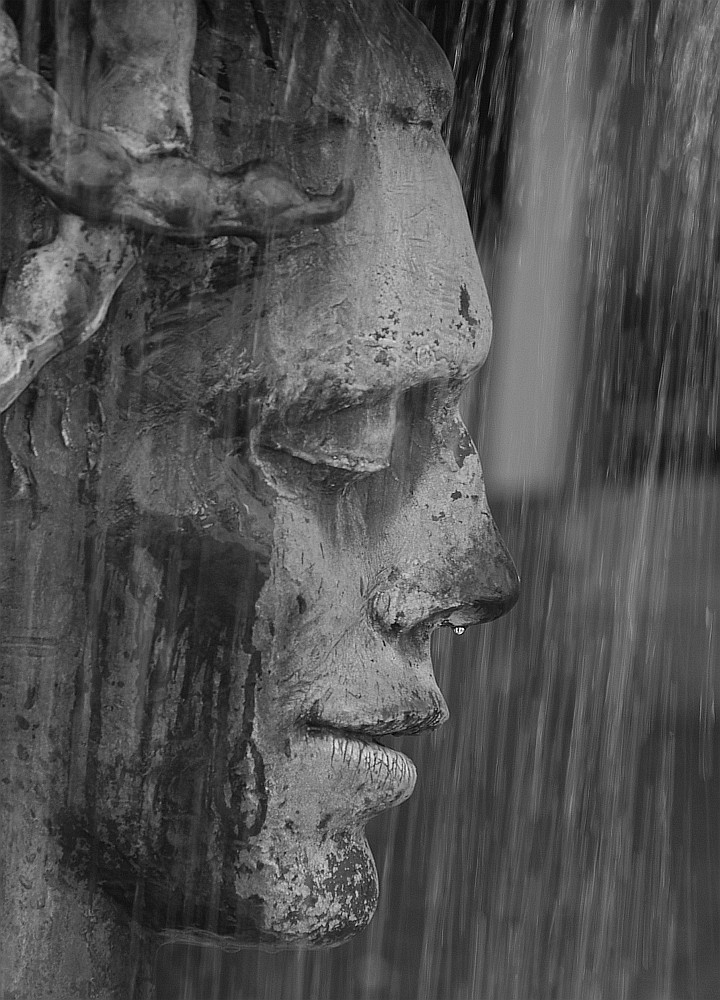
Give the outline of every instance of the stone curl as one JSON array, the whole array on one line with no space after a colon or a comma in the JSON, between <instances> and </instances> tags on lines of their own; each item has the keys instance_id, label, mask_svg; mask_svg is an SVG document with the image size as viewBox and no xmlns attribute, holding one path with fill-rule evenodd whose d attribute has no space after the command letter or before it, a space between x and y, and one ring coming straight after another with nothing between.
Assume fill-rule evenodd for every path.
<instances>
[{"instance_id":1,"label":"stone curl","mask_svg":"<svg viewBox=\"0 0 720 1000\"><path fill-rule=\"evenodd\" d=\"M225 172L209 170L187 155L155 155L143 160L130 155L110 132L84 128L74 124L62 100L42 77L20 64L15 27L8 16L0 11L0 154L12 163L20 173L39 187L60 209L97 223L118 222L134 228L188 240L234 235L260 240L270 235L288 233L309 225L319 225L337 220L346 212L353 198L353 182L344 179L329 195L313 195L296 185L288 171L272 163L252 161Z\"/></svg>"},{"instance_id":2,"label":"stone curl","mask_svg":"<svg viewBox=\"0 0 720 1000\"><path fill-rule=\"evenodd\" d=\"M288 171L273 163L252 161L225 172L210 170L172 144L163 149L150 137L136 136L124 146L109 121L103 120L102 129L84 128L73 121L63 100L43 77L21 64L17 32L10 17L0 9L0 155L47 196L66 216L53 243L27 255L7 281L0 319L0 413L10 406L45 364L60 351L88 339L99 329L115 292L138 257L127 229L138 230L189 242L233 234L258 241L338 220L351 205L354 193L352 181L343 179L330 195L316 195L299 188ZM146 94L135 94L140 105L153 100Z\"/></svg>"}]
</instances>

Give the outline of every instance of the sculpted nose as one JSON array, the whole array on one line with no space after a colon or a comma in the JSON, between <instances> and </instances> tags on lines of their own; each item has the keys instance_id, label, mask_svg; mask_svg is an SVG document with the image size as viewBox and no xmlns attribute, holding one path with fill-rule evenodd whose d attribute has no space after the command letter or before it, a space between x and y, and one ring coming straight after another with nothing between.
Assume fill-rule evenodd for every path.
<instances>
[{"instance_id":1,"label":"sculpted nose","mask_svg":"<svg viewBox=\"0 0 720 1000\"><path fill-rule=\"evenodd\" d=\"M461 537L465 519L448 526L448 530L425 537L425 551L419 548L404 562L391 570L384 584L375 593L372 600L372 616L377 627L387 634L396 636L415 630L428 630L443 625L465 627L490 621L503 615L513 607L519 597L519 578L513 561L490 514L485 507L469 536ZM438 541L447 543L444 550L439 552Z\"/></svg>"}]
</instances>

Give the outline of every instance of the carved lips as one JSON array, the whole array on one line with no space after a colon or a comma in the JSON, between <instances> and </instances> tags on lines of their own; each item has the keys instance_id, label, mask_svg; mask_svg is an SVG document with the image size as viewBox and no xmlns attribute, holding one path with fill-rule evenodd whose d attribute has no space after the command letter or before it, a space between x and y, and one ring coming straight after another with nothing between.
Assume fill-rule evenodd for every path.
<instances>
[{"instance_id":1,"label":"carved lips","mask_svg":"<svg viewBox=\"0 0 720 1000\"><path fill-rule=\"evenodd\" d=\"M417 773L413 762L402 753L378 743L362 732L328 728L308 728L307 737L314 745L316 752L322 755L332 772L349 770L358 781L358 795L359 811L356 817L362 822L383 811L406 800L414 789Z\"/></svg>"}]
</instances>

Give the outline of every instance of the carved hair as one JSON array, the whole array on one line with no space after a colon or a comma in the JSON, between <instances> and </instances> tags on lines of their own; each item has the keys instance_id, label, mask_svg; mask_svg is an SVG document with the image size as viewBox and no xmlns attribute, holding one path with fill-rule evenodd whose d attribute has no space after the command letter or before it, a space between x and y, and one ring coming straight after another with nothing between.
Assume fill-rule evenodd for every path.
<instances>
[{"instance_id":1,"label":"carved hair","mask_svg":"<svg viewBox=\"0 0 720 1000\"><path fill-rule=\"evenodd\" d=\"M331 195L316 195L299 188L288 171L273 163L252 160L224 173L208 169L188 155L186 146L192 131L187 78L195 35L195 0L140 0L126 4L111 0L93 0L93 37L96 62L110 67L90 74L96 89L85 97L91 128L73 121L65 101L39 74L21 64L16 28L7 14L0 10L0 154L64 212L56 241L25 257L5 288L0 329L0 412L11 404L50 359L64 349L87 340L100 328L114 294L138 257L128 229L155 232L180 240L200 240L228 234L257 240L335 221L345 213L353 200L353 182L342 179Z\"/></svg>"}]
</instances>

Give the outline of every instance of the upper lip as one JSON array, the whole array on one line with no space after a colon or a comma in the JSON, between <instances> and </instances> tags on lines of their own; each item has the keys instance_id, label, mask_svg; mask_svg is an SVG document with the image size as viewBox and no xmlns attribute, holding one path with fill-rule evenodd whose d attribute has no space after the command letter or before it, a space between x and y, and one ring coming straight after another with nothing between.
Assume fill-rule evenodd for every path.
<instances>
[{"instance_id":1,"label":"upper lip","mask_svg":"<svg viewBox=\"0 0 720 1000\"><path fill-rule=\"evenodd\" d=\"M445 721L446 716L439 707L422 715L415 712L407 712L400 716L381 720L333 720L311 711L301 721L311 730L331 730L350 737L354 736L368 738L407 735L434 728Z\"/></svg>"}]
</instances>

